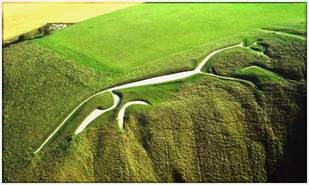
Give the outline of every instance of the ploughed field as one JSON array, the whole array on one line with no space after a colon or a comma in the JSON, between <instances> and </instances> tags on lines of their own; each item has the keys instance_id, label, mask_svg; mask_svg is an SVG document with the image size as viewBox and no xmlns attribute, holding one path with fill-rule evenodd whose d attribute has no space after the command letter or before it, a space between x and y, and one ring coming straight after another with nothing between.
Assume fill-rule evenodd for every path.
<instances>
[{"instance_id":1,"label":"ploughed field","mask_svg":"<svg viewBox=\"0 0 309 185\"><path fill-rule=\"evenodd\" d=\"M55 32L39 39L25 41L5 47L3 53L3 83L4 87L3 106L3 178L5 182L244 182L305 181L306 177L306 59L306 8L304 3L196 3L192 4L174 3L144 3L90 19ZM38 153L33 153L71 112L84 100L96 93L112 87L157 76L195 69L205 57L214 51L242 42L245 47L237 47L222 51L211 57L201 70L203 72L190 77L166 83L116 90L114 91L121 99L117 108L103 114L93 121L79 134L74 133L87 116L95 109L108 109L113 103L113 97L107 93L103 93L88 100L76 110ZM144 101L149 105L134 105L126 108L124 115L123 130L118 128L116 118L121 108L131 101Z\"/></svg>"}]
</instances>

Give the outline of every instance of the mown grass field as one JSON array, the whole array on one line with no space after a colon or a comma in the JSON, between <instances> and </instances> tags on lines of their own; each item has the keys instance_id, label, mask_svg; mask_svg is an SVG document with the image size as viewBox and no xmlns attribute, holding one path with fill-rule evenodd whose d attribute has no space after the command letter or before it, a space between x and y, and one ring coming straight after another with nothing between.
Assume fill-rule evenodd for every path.
<instances>
[{"instance_id":1,"label":"mown grass field","mask_svg":"<svg viewBox=\"0 0 309 185\"><path fill-rule=\"evenodd\" d=\"M69 58L73 58L77 62L88 66L99 71L118 71L122 74L140 66L154 62L160 59L165 58L173 54L196 48L206 44L210 47L216 43L220 43L222 47L227 43L222 41L228 38L230 43L238 42L249 32L271 25L279 25L301 23L305 23L305 4L286 4L282 3L274 4L248 3L239 4L219 3L214 3L210 4L206 3L182 4L165 3L159 4L147 3L132 7L113 13L100 16L80 24L71 27L58 33L40 40L39 43Z\"/></svg>"},{"instance_id":2,"label":"mown grass field","mask_svg":"<svg viewBox=\"0 0 309 185\"><path fill-rule=\"evenodd\" d=\"M3 57L4 80L3 115L3 178L5 182L221 182L254 182L303 180L305 176L305 144L306 52L306 39L293 36L295 34L303 36L306 29L305 3L241 3L231 4L227 3L163 4L146 3L103 15L72 26L43 38L12 45L4 48ZM72 135L82 120L97 106L109 107L111 103L111 94L103 94L92 99L80 108L40 153L34 156L33 152L73 109L82 101L96 92L120 84L163 74L192 69L208 54L216 49L240 42L242 40L251 43L257 41L255 48L248 49L240 48L225 51L214 56L205 67L204 71L226 77L231 77L238 71L244 76L264 77L261 81L252 81L259 86L254 88L246 84L202 74L171 83L127 89L116 92L123 96L120 107L98 118L80 135ZM131 100L146 100L151 106L133 106L128 108L125 115L125 132L119 132L115 119L121 106ZM275 34L261 29L268 28L293 34L291 36ZM279 80L269 81L278 76L276 75L283 77Z\"/></svg>"},{"instance_id":3,"label":"mown grass field","mask_svg":"<svg viewBox=\"0 0 309 185\"><path fill-rule=\"evenodd\" d=\"M7 2L2 4L3 10L3 40L6 41L14 38L24 33L37 29L47 23L73 23L80 22L93 17L114 11L115 11L137 4L135 3L69 3L37 2L15 3L10 2L10 3Z\"/></svg>"}]
</instances>

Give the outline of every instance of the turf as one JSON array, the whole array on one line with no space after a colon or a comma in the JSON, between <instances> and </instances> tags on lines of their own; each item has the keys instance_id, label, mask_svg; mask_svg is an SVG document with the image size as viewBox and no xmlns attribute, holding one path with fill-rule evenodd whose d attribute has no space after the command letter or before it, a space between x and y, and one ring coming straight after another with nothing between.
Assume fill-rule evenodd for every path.
<instances>
[{"instance_id":1,"label":"turf","mask_svg":"<svg viewBox=\"0 0 309 185\"><path fill-rule=\"evenodd\" d=\"M156 4L148 3L98 17L61 31L46 38L10 46L4 49L4 71L3 136L4 140L3 165L3 178L5 182L261 182L281 180L288 181L305 181L305 138L306 60L306 41L293 36L273 34L259 30L264 26L276 24L288 27L300 23L298 27L303 29L305 17L305 4L236 4L194 4L186 5ZM94 107L111 105L111 96L106 94L93 99L80 108L46 147L37 155L31 154L35 149L81 101L98 91L120 84L162 74L192 69L211 51L240 41L245 39L248 45L255 41L264 50L242 49L230 50L214 56L210 64L212 71L227 77L240 70L263 80L257 89L235 81L219 79L212 76L200 74L188 79L165 84L135 88L118 91L123 97L121 107L126 102L133 100L144 100L150 102L151 106L132 106L126 111L125 122L125 132L118 132L115 120L119 108L98 118L81 135L71 136L78 125ZM278 78L274 73L279 75L288 83L266 83ZM259 64L259 68L248 71L248 66ZM236 21L244 24L237 25Z\"/></svg>"},{"instance_id":2,"label":"turf","mask_svg":"<svg viewBox=\"0 0 309 185\"><path fill-rule=\"evenodd\" d=\"M39 48L28 43L23 43L4 50L4 75L3 77L5 89L3 100L3 130L4 144L3 161L5 168L4 173L11 173L6 170L17 168L24 165L25 156L32 153L61 121L68 111L76 106L76 101L81 101L84 95L92 91L88 83L92 76L91 71L64 60L61 56L56 55L43 48Z\"/></svg>"},{"instance_id":3,"label":"turf","mask_svg":"<svg viewBox=\"0 0 309 185\"><path fill-rule=\"evenodd\" d=\"M103 15L73 26L58 33L40 40L40 44L60 53L65 56L99 71L118 71L122 74L129 71L133 68L154 62L159 59L167 57L172 54L198 47L206 43L210 46L217 42L222 42L221 47L225 44L220 38L229 38L231 43L236 39L241 40L247 32L267 26L290 24L295 24L295 20L299 23L304 22L305 12L305 4L297 3L299 4L277 3L272 4L262 3L244 3L240 4L220 3L196 3L192 4L170 3L155 4L153 3L145 3L109 14Z\"/></svg>"},{"instance_id":4,"label":"turf","mask_svg":"<svg viewBox=\"0 0 309 185\"><path fill-rule=\"evenodd\" d=\"M100 105L109 106L111 98L109 94L102 95L84 105L78 112L66 125L39 155L32 156L31 152L37 144L32 144L33 140L41 143L50 129L35 125L30 122L22 127L18 122L12 121L14 111L8 107L14 96L5 96L5 130L4 138L12 137L16 139L10 140L4 139L6 148L4 153L5 175L5 182L120 182L229 182L233 181L242 182L260 182L271 181L277 178L282 179L281 173L276 166L282 157L289 164L287 168L283 167L279 170L300 167L299 174L303 172L300 162L292 163L295 159L302 159L303 151L293 149L293 144L286 143L287 132L295 138L293 129L303 130L302 126L294 123L302 123L303 113L302 103L304 87L294 82L282 84L264 85L258 90L235 81L224 80L200 74L187 79L164 84L122 90L117 92L123 97L122 104L134 100L144 100L149 102L151 106L132 106L125 113L125 132L118 132L115 120L118 109L100 117L87 128L84 133L77 136L71 136L82 119L94 108ZM25 43L7 48L5 62L5 81L10 90L10 94L16 95L14 83L22 84L26 82L16 66L25 65L31 74L55 75L45 65L58 70L58 80L66 79L66 75L57 64L63 65L64 60L68 63L68 71L74 63L30 43ZM98 87L96 83L92 83L98 77L93 70L78 73L80 78L68 76L67 83L71 84L72 80L77 79L76 84L88 84L89 92ZM55 92L64 94L69 89L64 89L58 83L56 88L47 89L41 88L36 94L47 92L46 96L40 97L44 103L55 101L47 99L54 97ZM274 52L287 45L277 45L276 39L272 37L263 37L262 45L268 42ZM253 50L233 50L222 54L234 56L234 52L248 52L250 56L242 55L250 59L258 56ZM35 116L30 112L17 118L24 121L33 120L41 116ZM42 78L27 74L29 83L35 84ZM78 90L68 97L83 96L89 93ZM20 136L15 135L26 129L32 132L24 132L23 136L30 140L20 140ZM303 140L300 136L300 140L290 141L299 146L303 145ZM61 102L79 102L66 97ZM284 56L294 56L297 50L287 50L291 53ZM270 55L270 59L274 64L278 59ZM305 63L300 56L296 61L300 63ZM28 85L22 88L23 94L27 91ZM298 177L294 173L293 178L302 179L302 174ZM287 156L295 156L286 158L283 148L288 152ZM276 70L281 66L274 65L272 70ZM15 74L15 79L6 78ZM85 70L75 66L77 71ZM22 100L14 101L19 105ZM19 53L22 57L14 58ZM11 127L18 131L13 133ZM31 58L27 50L31 50ZM54 116L45 113L44 116ZM41 87L36 84L32 87ZM261 74L266 74L264 69ZM56 126L58 122L52 122ZM10 142L20 143L19 145ZM37 67L28 67L32 65ZM83 76L79 74L88 74ZM56 111L47 111L51 113Z\"/></svg>"},{"instance_id":5,"label":"turf","mask_svg":"<svg viewBox=\"0 0 309 185\"><path fill-rule=\"evenodd\" d=\"M202 69L204 72L213 73L217 75L228 76L235 71L252 65L264 65L269 62L269 60L266 56L262 55L258 52L255 52L247 48L235 48L230 50L224 51L215 56L210 59Z\"/></svg>"},{"instance_id":6,"label":"turf","mask_svg":"<svg viewBox=\"0 0 309 185\"><path fill-rule=\"evenodd\" d=\"M255 38L256 43L249 48L237 48L219 53L210 59L208 63L204 66L203 71L216 74L216 75L231 76L238 71L244 68L252 66L257 66L277 74L291 80L304 80L306 77L306 55L305 57L306 49L306 44L304 41L305 37L300 37L297 35L291 34L285 35L275 34L273 30L267 33L257 32L249 37ZM293 32L298 32L299 26L294 25L289 27L289 30L293 30ZM295 62L297 61L304 61L302 62Z\"/></svg>"},{"instance_id":7,"label":"turf","mask_svg":"<svg viewBox=\"0 0 309 185\"><path fill-rule=\"evenodd\" d=\"M245 79L252 81L256 83L259 83L267 81L280 81L284 80L280 76L269 71L264 69L257 66L251 66L239 70L232 74L232 76Z\"/></svg>"}]
</instances>

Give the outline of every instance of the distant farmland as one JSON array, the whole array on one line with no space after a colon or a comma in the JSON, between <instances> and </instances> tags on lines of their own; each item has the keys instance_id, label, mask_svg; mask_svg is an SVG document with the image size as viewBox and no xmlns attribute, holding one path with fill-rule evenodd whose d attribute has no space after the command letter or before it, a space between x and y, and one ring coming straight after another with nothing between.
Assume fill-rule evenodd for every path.
<instances>
[{"instance_id":1,"label":"distant farmland","mask_svg":"<svg viewBox=\"0 0 309 185\"><path fill-rule=\"evenodd\" d=\"M40 27L47 23L74 23L82 21L96 16L115 11L137 4L138 3L44 3L31 3L3 3L3 28L4 26L3 35L3 40L5 41L11 39L13 39L21 34L31 31Z\"/></svg>"}]
</instances>

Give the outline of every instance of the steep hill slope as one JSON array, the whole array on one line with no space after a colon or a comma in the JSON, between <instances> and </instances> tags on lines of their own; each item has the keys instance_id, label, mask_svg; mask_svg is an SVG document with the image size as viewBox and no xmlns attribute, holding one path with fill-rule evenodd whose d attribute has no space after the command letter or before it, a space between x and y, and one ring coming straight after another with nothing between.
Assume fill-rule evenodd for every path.
<instances>
[{"instance_id":1,"label":"steep hill slope","mask_svg":"<svg viewBox=\"0 0 309 185\"><path fill-rule=\"evenodd\" d=\"M218 4L199 4L189 5L191 14L185 13L188 9L182 4L175 6L168 4L145 4L93 19L51 35L45 38L12 45L4 49L3 56L4 81L3 114L3 178L5 182L254 182L277 181L306 181L306 37L295 38L295 34L304 30L304 4L236 4L240 5ZM74 135L74 130L91 110L97 107L108 107L111 103L111 97L103 95L92 99L75 114L38 155L32 153L58 125L73 108L86 98L98 91L114 85L151 76L194 68L201 59L212 51L241 41L242 39L251 43L257 42L256 46L250 49L232 50L215 55L205 70L214 74L200 74L191 78L169 83L122 90L116 92L123 98L120 107L131 100L146 100L151 106L143 107L135 106L128 108L125 114L124 132L119 132L115 119L119 108L98 118L81 135ZM253 81L254 87L240 81L228 79L241 70L251 66L258 66L261 70L248 73L258 79L260 74L280 76L280 80L269 80ZM279 31L294 30L291 36L262 31L261 27L271 27ZM208 14L209 19L204 16L206 10L218 11L223 14ZM231 23L226 22L226 12L230 12ZM248 80L246 72L236 78ZM116 27L119 32L102 28ZM239 28L233 24L239 19L240 24ZM289 29L278 29L277 24ZM249 14L253 17L251 21L247 21ZM266 8L272 15L262 11ZM122 61L122 65L113 61ZM114 25L127 26L122 28ZM172 34L165 34L170 30ZM230 30L224 27L230 26Z\"/></svg>"}]
</instances>

